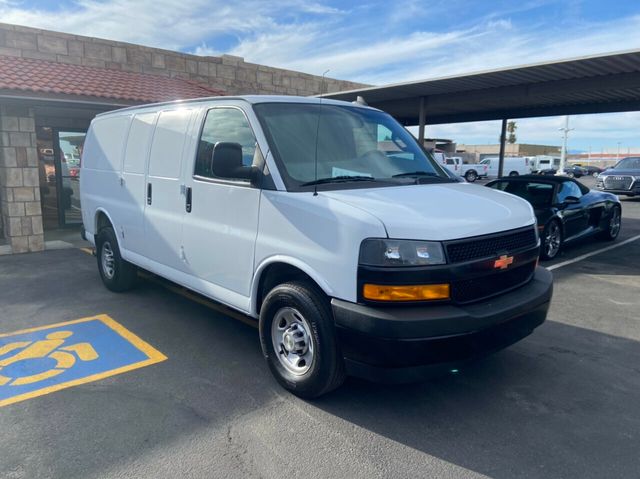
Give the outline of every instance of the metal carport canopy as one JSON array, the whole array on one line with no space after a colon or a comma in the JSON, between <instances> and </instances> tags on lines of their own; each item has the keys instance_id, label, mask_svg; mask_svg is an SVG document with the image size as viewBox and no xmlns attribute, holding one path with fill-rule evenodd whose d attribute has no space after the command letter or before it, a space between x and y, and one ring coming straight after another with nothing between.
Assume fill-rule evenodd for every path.
<instances>
[{"instance_id":1,"label":"metal carport canopy","mask_svg":"<svg viewBox=\"0 0 640 479\"><path fill-rule=\"evenodd\" d=\"M427 124L435 124L576 114L618 112L640 110L640 50L633 50L480 72L327 94L322 97L350 101L360 96L371 106L388 112L405 125L419 125L420 107L424 105L423 113Z\"/></svg>"}]
</instances>

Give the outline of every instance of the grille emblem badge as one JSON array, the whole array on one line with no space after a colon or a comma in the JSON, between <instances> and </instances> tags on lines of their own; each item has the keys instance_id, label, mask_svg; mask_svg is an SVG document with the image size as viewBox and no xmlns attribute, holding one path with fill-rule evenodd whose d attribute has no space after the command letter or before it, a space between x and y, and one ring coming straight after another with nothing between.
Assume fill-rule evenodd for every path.
<instances>
[{"instance_id":1,"label":"grille emblem badge","mask_svg":"<svg viewBox=\"0 0 640 479\"><path fill-rule=\"evenodd\" d=\"M495 260L494 263L494 268L503 270L508 268L514 261L514 257L512 256L502 255L500 258Z\"/></svg>"}]
</instances>

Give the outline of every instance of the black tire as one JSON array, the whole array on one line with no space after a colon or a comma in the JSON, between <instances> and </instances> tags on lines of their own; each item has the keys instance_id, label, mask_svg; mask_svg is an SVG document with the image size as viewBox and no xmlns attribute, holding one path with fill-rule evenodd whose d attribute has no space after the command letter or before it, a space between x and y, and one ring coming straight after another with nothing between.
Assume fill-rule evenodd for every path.
<instances>
[{"instance_id":1,"label":"black tire","mask_svg":"<svg viewBox=\"0 0 640 479\"><path fill-rule=\"evenodd\" d=\"M135 285L137 277L137 268L133 265L122 259L119 249L116 235L111 227L104 227L98 233L96 237L96 252L98 267L102 281L107 288L114 292L123 292L132 289Z\"/></svg>"},{"instance_id":2,"label":"black tire","mask_svg":"<svg viewBox=\"0 0 640 479\"><path fill-rule=\"evenodd\" d=\"M570 171L570 172L567 173L567 176L570 178L574 178L575 176L575 174L574 173Z\"/></svg>"},{"instance_id":3,"label":"black tire","mask_svg":"<svg viewBox=\"0 0 640 479\"><path fill-rule=\"evenodd\" d=\"M612 214L608 219L607 228L598 234L598 238L607 241L611 241L615 240L618 236L621 228L621 208L618 206L614 206L612 210ZM617 226L615 225L617 220Z\"/></svg>"},{"instance_id":4,"label":"black tire","mask_svg":"<svg viewBox=\"0 0 640 479\"><path fill-rule=\"evenodd\" d=\"M478 176L476 171L474 170L468 170L465 174L465 180L468 182L475 182Z\"/></svg>"},{"instance_id":5,"label":"black tire","mask_svg":"<svg viewBox=\"0 0 640 479\"><path fill-rule=\"evenodd\" d=\"M270 291L262 304L259 322L259 332L263 354L273 375L282 386L301 398L313 398L323 395L341 385L345 379L344 361L336 337L333 319L328 300L319 290L306 282L289 282L277 286ZM307 347L313 347L313 358L306 371L295 373L288 368L284 344L280 344L280 350L276 351L274 335L278 336L279 324L274 325L274 320L291 311L298 312L306 322L305 330L311 342ZM284 322L282 328L286 327L286 321L279 319Z\"/></svg>"},{"instance_id":6,"label":"black tire","mask_svg":"<svg viewBox=\"0 0 640 479\"><path fill-rule=\"evenodd\" d=\"M508 176L512 177L515 176L519 176L519 173L516 171L511 171Z\"/></svg>"},{"instance_id":7,"label":"black tire","mask_svg":"<svg viewBox=\"0 0 640 479\"><path fill-rule=\"evenodd\" d=\"M544 228L541 238L541 243L540 260L551 260L556 257L562 248L563 237L562 228L558 220L551 220ZM558 234L557 241L557 247L553 248L550 248L548 243L552 239L547 237L553 234Z\"/></svg>"}]
</instances>

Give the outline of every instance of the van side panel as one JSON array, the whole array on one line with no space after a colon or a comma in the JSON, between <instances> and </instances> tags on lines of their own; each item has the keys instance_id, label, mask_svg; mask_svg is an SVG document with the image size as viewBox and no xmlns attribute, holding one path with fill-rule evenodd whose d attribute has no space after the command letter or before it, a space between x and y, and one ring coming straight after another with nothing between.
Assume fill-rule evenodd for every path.
<instances>
[{"instance_id":1,"label":"van side panel","mask_svg":"<svg viewBox=\"0 0 640 479\"><path fill-rule=\"evenodd\" d=\"M185 213L185 196L181 190L182 179L181 174L187 134L194 110L181 108L177 110L160 111L151 143L145 189L144 230L144 254L151 260L177 270L185 271L185 264L181 254L183 217ZM145 200L150 193L150 201Z\"/></svg>"},{"instance_id":2,"label":"van side panel","mask_svg":"<svg viewBox=\"0 0 640 479\"><path fill-rule=\"evenodd\" d=\"M124 197L120 219L122 223L123 233L122 243L123 247L123 254L127 257L128 252L144 253L144 213L146 198L145 174L151 141L157 116L155 112L136 114L132 119L126 143L122 176L123 180L122 184Z\"/></svg>"},{"instance_id":3,"label":"van side panel","mask_svg":"<svg viewBox=\"0 0 640 479\"><path fill-rule=\"evenodd\" d=\"M83 223L88 236L96 235L96 214L99 208L108 211L117 223L118 213L126 199L121 191L120 176L123 150L131 116L131 114L95 118L92 122L85 143L82 158L82 172L80 176L80 186ZM119 225L114 224L117 233Z\"/></svg>"}]
</instances>

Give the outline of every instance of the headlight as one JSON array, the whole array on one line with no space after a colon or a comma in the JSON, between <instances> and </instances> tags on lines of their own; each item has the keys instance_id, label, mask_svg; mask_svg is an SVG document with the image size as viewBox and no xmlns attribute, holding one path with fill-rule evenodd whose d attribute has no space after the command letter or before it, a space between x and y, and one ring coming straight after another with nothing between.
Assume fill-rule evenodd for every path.
<instances>
[{"instance_id":1,"label":"headlight","mask_svg":"<svg viewBox=\"0 0 640 479\"><path fill-rule=\"evenodd\" d=\"M374 266L417 266L446 264L442 243L437 242L383 239L366 239L361 244L359 260L360 264Z\"/></svg>"}]
</instances>

